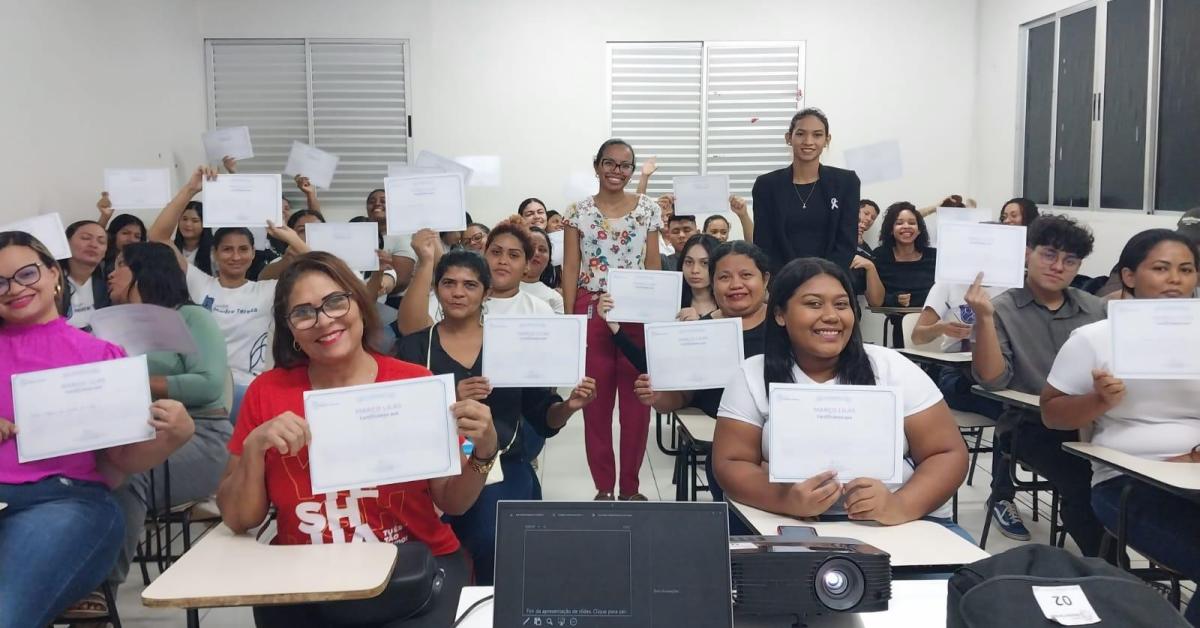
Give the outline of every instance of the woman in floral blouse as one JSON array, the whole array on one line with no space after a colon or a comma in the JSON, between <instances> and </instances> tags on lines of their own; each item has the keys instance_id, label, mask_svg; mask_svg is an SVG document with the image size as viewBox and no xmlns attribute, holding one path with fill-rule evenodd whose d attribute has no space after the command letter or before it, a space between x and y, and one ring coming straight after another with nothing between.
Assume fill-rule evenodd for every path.
<instances>
[{"instance_id":1,"label":"woman in floral blouse","mask_svg":"<svg viewBox=\"0 0 1200 628\"><path fill-rule=\"evenodd\" d=\"M638 401L633 389L638 372L619 351L604 320L594 314L597 300L607 289L607 273L610 268L660 270L658 238L648 236L663 227L658 205L645 195L625 192L625 188L636 167L634 149L622 139L610 139L601 145L592 164L599 181L599 193L569 207L564 215L563 302L577 314L589 315L586 374L596 380L596 400L584 409L585 437L588 463L597 491L596 500L612 500L617 482L611 428L614 404L620 391L620 499L642 501L646 499L639 491L639 472L646 448L649 425L649 408ZM637 344L643 341L641 325L621 325Z\"/></svg>"}]
</instances>

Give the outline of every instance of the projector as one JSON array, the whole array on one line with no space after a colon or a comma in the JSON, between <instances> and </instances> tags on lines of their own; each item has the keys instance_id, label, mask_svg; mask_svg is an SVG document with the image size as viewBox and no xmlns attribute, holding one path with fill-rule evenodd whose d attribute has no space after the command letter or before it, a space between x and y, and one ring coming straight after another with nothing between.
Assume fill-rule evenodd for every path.
<instances>
[{"instance_id":1,"label":"projector","mask_svg":"<svg viewBox=\"0 0 1200 628\"><path fill-rule=\"evenodd\" d=\"M784 531L784 536L735 536L730 538L731 573L735 616L791 616L798 625L806 618L833 613L886 611L891 594L891 575L890 556L877 548L854 539L814 536L810 527Z\"/></svg>"}]
</instances>

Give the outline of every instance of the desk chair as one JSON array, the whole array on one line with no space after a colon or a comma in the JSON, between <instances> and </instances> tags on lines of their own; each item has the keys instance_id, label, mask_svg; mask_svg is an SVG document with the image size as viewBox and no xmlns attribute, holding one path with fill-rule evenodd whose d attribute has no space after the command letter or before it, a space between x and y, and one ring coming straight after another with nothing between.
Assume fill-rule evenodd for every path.
<instances>
[{"instance_id":1,"label":"desk chair","mask_svg":"<svg viewBox=\"0 0 1200 628\"><path fill-rule=\"evenodd\" d=\"M89 617L85 619L71 618L64 615L53 620L49 626L58 626L81 627L102 625L106 622L114 628L122 628L122 624L118 613L115 594L109 582L104 582L99 589L104 596L108 610L107 614L96 617Z\"/></svg>"},{"instance_id":2,"label":"desk chair","mask_svg":"<svg viewBox=\"0 0 1200 628\"><path fill-rule=\"evenodd\" d=\"M1020 460L1017 449L1019 440L1015 434L1009 451L1002 454L1007 472L1016 491L1030 492L1032 496L1032 520L1037 521L1039 517L1039 491L1047 491L1051 494L1050 515L1050 544L1062 548L1065 542L1066 530L1059 523L1060 512L1059 496L1053 484L1047 480L1039 480L1038 472ZM986 544L993 518L991 512L996 500L993 494L989 496L985 504L986 514L980 541L980 548L986 549ZM1018 477L1018 468L1032 473L1032 480L1023 480Z\"/></svg>"},{"instance_id":3,"label":"desk chair","mask_svg":"<svg viewBox=\"0 0 1200 628\"><path fill-rule=\"evenodd\" d=\"M697 501L698 491L710 491L708 485L700 480L701 471L705 466L712 451L712 443L698 438L687 430L685 425L678 417L677 413L671 413L678 435L678 444L674 474L676 481L676 501Z\"/></svg>"}]
</instances>

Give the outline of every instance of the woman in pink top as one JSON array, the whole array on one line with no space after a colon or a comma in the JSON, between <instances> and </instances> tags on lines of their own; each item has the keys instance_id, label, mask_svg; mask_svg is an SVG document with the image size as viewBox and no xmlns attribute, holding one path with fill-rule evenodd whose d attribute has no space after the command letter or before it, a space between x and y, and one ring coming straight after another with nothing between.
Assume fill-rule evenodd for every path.
<instances>
[{"instance_id":1,"label":"woman in pink top","mask_svg":"<svg viewBox=\"0 0 1200 628\"><path fill-rule=\"evenodd\" d=\"M27 628L47 625L59 612L98 586L112 567L123 536L123 515L108 490L129 474L141 472L161 463L193 434L193 423L182 405L176 401L160 400L149 407L157 437L149 441L19 464L10 377L19 374L125 357L123 349L70 327L63 315L67 292L61 268L41 242L24 232L1 232L0 237L0 358L0 502L8 504L0 513L0 628Z\"/></svg>"},{"instance_id":2,"label":"woman in pink top","mask_svg":"<svg viewBox=\"0 0 1200 628\"><path fill-rule=\"evenodd\" d=\"M659 238L649 236L663 227L658 204L644 195L624 192L635 167L635 155L631 146L621 139L610 139L601 146L592 163L599 181L599 193L567 208L564 218L563 298L567 308L575 313L589 315L586 375L595 379L597 391L596 400L584 409L586 450L589 467L597 490L596 500L612 500L616 476L611 431L612 416L618 390L620 394L620 499L640 501L647 499L639 491L639 470L645 451L649 425L649 408L639 402L632 388L639 372L619 351L604 320L593 314L600 295L606 292L609 268L660 270ZM641 325L623 325L622 329L636 343L642 343Z\"/></svg>"}]
</instances>

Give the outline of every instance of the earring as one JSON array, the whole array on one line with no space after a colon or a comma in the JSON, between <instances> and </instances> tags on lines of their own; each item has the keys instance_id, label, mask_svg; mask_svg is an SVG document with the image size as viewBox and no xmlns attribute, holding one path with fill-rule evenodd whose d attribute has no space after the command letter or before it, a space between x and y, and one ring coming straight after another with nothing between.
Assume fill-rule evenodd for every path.
<instances>
[{"instance_id":1,"label":"earring","mask_svg":"<svg viewBox=\"0 0 1200 628\"><path fill-rule=\"evenodd\" d=\"M302 353L302 351L297 341L294 338L293 343L293 347L296 352L298 352Z\"/></svg>"}]
</instances>

